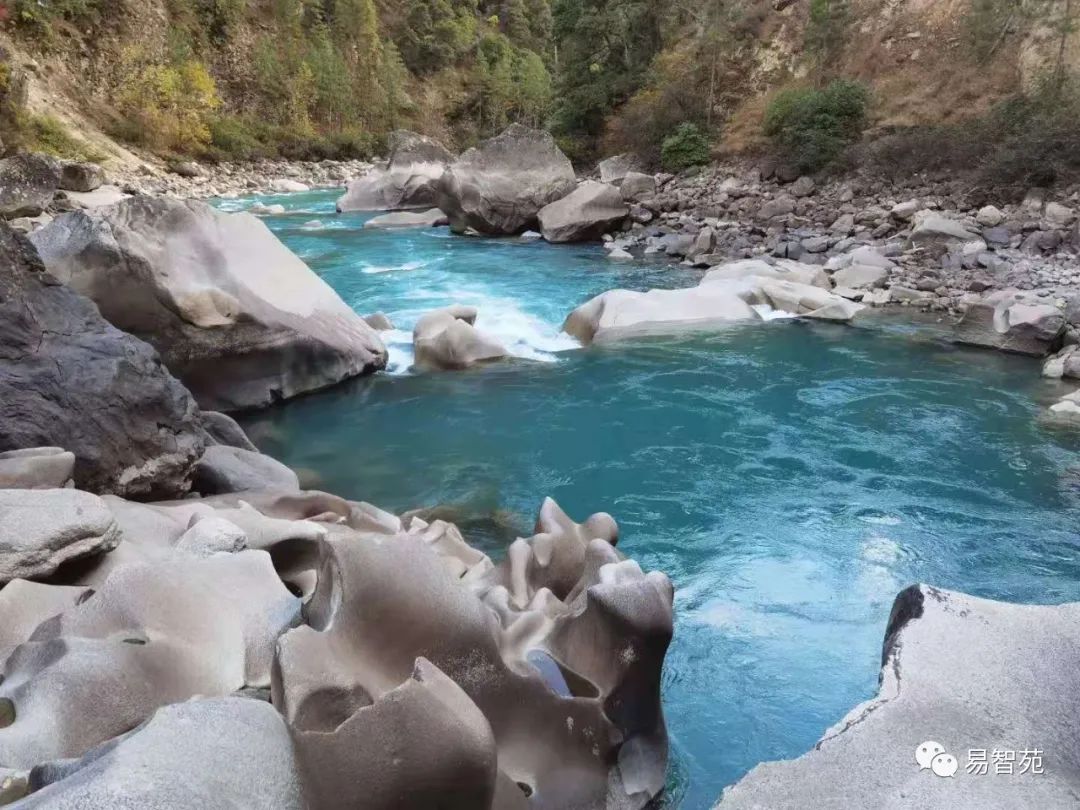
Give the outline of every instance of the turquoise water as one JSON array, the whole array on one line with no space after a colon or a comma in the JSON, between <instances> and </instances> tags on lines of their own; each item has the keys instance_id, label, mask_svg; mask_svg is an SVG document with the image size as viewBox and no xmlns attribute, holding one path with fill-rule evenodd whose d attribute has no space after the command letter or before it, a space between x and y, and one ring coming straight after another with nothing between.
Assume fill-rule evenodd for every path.
<instances>
[{"instance_id":1,"label":"turquoise water","mask_svg":"<svg viewBox=\"0 0 1080 810\"><path fill-rule=\"evenodd\" d=\"M676 583L677 628L664 675L665 703L674 756L669 804L691 810L710 807L724 789L759 761L800 755L855 704L875 694L884 625L895 593L916 580L1004 600L1051 603L1080 599L1079 504L1073 473L1077 439L1042 427L1036 417L1050 390L1033 361L947 347L898 332L776 321L717 334L581 350L557 332L564 315L589 296L612 286L680 286L695 276L661 267L611 265L600 250L453 238L444 232L385 233L359 230L364 216L333 216L332 194L285 198L299 213L266 221L361 313L383 309L401 326L410 326L420 311L451 303L478 304L485 323L528 359L467 373L408 375L407 331L396 334L394 373L354 382L252 417L245 422L262 448L320 478L320 487L396 510L444 504L474 542L495 553L518 533L528 534L541 499L550 494L579 519L600 509L613 513L624 531L620 547L646 567L665 570ZM318 231L303 226L315 218L326 225Z\"/></svg>"}]
</instances>

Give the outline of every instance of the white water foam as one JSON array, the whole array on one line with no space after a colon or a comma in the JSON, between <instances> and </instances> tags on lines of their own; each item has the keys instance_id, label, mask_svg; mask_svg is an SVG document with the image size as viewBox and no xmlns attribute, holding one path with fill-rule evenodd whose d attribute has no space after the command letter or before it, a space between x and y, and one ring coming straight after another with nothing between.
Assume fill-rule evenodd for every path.
<instances>
[{"instance_id":1,"label":"white water foam","mask_svg":"<svg viewBox=\"0 0 1080 810\"><path fill-rule=\"evenodd\" d=\"M361 268L362 273L370 275L387 273L399 271L414 271L427 267L428 263L421 261L412 261L401 265L393 266L381 266L364 264Z\"/></svg>"},{"instance_id":2,"label":"white water foam","mask_svg":"<svg viewBox=\"0 0 1080 810\"><path fill-rule=\"evenodd\" d=\"M759 316L764 321L780 320L797 318L797 314L781 310L777 310L766 304L758 304L750 306Z\"/></svg>"}]
</instances>

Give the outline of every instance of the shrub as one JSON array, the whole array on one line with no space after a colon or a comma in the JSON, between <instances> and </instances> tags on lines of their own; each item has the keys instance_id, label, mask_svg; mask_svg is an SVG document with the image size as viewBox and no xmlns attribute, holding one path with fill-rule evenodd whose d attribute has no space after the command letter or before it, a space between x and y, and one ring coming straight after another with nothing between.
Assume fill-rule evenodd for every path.
<instances>
[{"instance_id":1,"label":"shrub","mask_svg":"<svg viewBox=\"0 0 1080 810\"><path fill-rule=\"evenodd\" d=\"M50 115L26 115L22 121L24 146L29 150L44 152L65 159L100 163L108 157L87 143L71 136L61 121Z\"/></svg>"},{"instance_id":2,"label":"shrub","mask_svg":"<svg viewBox=\"0 0 1080 810\"><path fill-rule=\"evenodd\" d=\"M661 149L661 164L665 170L677 172L695 166L707 163L710 158L710 144L708 139L696 124L689 123L680 124L675 132L664 140Z\"/></svg>"},{"instance_id":3,"label":"shrub","mask_svg":"<svg viewBox=\"0 0 1080 810\"><path fill-rule=\"evenodd\" d=\"M250 161L268 156L269 151L265 142L256 131L256 127L248 120L234 116L222 116L214 119L209 126L211 137L210 144L224 158L237 161Z\"/></svg>"},{"instance_id":4,"label":"shrub","mask_svg":"<svg viewBox=\"0 0 1080 810\"><path fill-rule=\"evenodd\" d=\"M764 132L772 141L778 152L800 172L811 173L820 171L836 163L849 145L857 140L865 127L867 107L870 99L868 90L861 83L845 80L834 80L825 89L807 88L793 88L777 94L767 108L764 120Z\"/></svg>"}]
</instances>

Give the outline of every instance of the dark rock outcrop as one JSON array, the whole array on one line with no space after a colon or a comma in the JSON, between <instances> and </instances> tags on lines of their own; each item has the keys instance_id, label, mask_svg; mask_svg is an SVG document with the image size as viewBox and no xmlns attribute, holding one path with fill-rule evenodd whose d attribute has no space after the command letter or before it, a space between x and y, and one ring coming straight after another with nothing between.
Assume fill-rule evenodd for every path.
<instances>
[{"instance_id":1,"label":"dark rock outcrop","mask_svg":"<svg viewBox=\"0 0 1080 810\"><path fill-rule=\"evenodd\" d=\"M204 409L229 410L262 406L385 367L387 352L377 334L337 296L334 291L276 239L261 221L248 214L224 214L201 202L138 197L110 206L67 214L31 235L48 269L69 286L93 299L110 323L148 341L159 350L168 368L188 386Z\"/></svg>"},{"instance_id":2,"label":"dark rock outcrop","mask_svg":"<svg viewBox=\"0 0 1080 810\"><path fill-rule=\"evenodd\" d=\"M38 154L19 154L0 161L0 218L33 217L40 215L51 202L61 182L60 166L54 159Z\"/></svg>"},{"instance_id":3,"label":"dark rock outcrop","mask_svg":"<svg viewBox=\"0 0 1080 810\"><path fill-rule=\"evenodd\" d=\"M106 323L92 302L62 284L46 272L30 243L0 224L0 451L57 446L75 454L75 483L84 490L119 494L128 497L169 497L187 492L193 465L204 449L198 429L198 408L187 390L167 372L152 347Z\"/></svg>"},{"instance_id":4,"label":"dark rock outcrop","mask_svg":"<svg viewBox=\"0 0 1080 810\"><path fill-rule=\"evenodd\" d=\"M494 235L518 234L535 226L541 209L573 192L576 182L574 168L549 134L515 124L499 135L466 152L445 171L439 184L438 206L448 215L452 229L459 233L471 229L483 234Z\"/></svg>"}]
</instances>

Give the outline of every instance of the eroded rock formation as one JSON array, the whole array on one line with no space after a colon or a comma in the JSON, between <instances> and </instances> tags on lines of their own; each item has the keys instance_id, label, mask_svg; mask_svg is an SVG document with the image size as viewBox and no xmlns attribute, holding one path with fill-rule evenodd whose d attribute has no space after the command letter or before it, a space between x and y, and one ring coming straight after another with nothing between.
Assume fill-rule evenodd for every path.
<instances>
[{"instance_id":1,"label":"eroded rock formation","mask_svg":"<svg viewBox=\"0 0 1080 810\"><path fill-rule=\"evenodd\" d=\"M103 499L123 539L116 549L64 570L66 585L14 582L1 592L0 771L12 772L11 790L29 791L24 807L96 807L118 794L133 807L217 806L393 809L642 808L663 789L668 741L660 704L660 672L672 631L672 586L664 574L646 574L617 552L618 525L605 513L576 524L550 499L541 508L534 537L515 541L500 566L469 546L453 524L393 515L324 493L263 490L156 504ZM274 706L233 696L236 692L265 695L268 685ZM6 490L13 497L32 496L32 491Z\"/></svg>"},{"instance_id":2,"label":"eroded rock formation","mask_svg":"<svg viewBox=\"0 0 1080 810\"><path fill-rule=\"evenodd\" d=\"M182 380L205 409L226 410L262 406L385 367L387 352L377 334L338 297L336 293L273 236L263 223L249 214L224 214L201 202L138 197L111 206L64 215L31 236L49 270L68 285L92 299L112 325L143 338L159 350L170 371Z\"/></svg>"}]
</instances>

